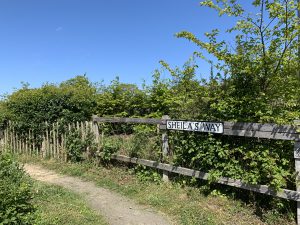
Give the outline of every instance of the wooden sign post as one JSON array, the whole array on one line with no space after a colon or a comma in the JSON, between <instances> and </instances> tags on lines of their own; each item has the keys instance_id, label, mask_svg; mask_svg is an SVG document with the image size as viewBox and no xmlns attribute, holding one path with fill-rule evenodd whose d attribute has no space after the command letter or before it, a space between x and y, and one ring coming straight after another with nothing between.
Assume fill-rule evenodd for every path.
<instances>
[{"instance_id":1,"label":"wooden sign post","mask_svg":"<svg viewBox=\"0 0 300 225\"><path fill-rule=\"evenodd\" d=\"M162 137L162 150L163 160L170 155L170 152L168 140L168 135L167 130L163 130ZM162 178L164 182L168 182L169 180L169 172L167 171L163 171L163 178ZM162 120L166 120L170 119L170 117L166 115L165 114L162 118Z\"/></svg>"}]
</instances>

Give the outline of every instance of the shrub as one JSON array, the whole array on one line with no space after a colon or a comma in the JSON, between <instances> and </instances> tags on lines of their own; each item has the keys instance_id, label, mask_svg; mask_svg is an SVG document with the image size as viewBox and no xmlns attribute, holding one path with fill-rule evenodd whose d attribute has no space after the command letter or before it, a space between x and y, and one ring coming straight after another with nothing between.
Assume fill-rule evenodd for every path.
<instances>
[{"instance_id":1,"label":"shrub","mask_svg":"<svg viewBox=\"0 0 300 225\"><path fill-rule=\"evenodd\" d=\"M85 159L85 158L89 159L90 157L94 156L95 153L97 148L97 144L95 141L95 137L91 130L89 128L86 133L87 134L83 134L80 130L75 129L77 128L72 128L67 134L66 139L66 143L67 157L69 161L75 162L79 162Z\"/></svg>"},{"instance_id":2,"label":"shrub","mask_svg":"<svg viewBox=\"0 0 300 225\"><path fill-rule=\"evenodd\" d=\"M153 160L158 160L160 157L161 144L160 141L160 135L157 135L157 131L156 127L147 125L138 125L133 128L134 132L130 143L129 150L129 156L132 157L145 158Z\"/></svg>"},{"instance_id":3,"label":"shrub","mask_svg":"<svg viewBox=\"0 0 300 225\"><path fill-rule=\"evenodd\" d=\"M67 159L73 162L77 162L82 161L83 157L83 154L82 154L85 150L85 145L83 140L82 140L80 131L73 128L72 129L67 135L66 143L67 153Z\"/></svg>"},{"instance_id":4,"label":"shrub","mask_svg":"<svg viewBox=\"0 0 300 225\"><path fill-rule=\"evenodd\" d=\"M33 195L31 189L32 185L29 179L26 175L24 171L16 161L8 154L0 154L0 224L33 224L36 216L34 207L31 202Z\"/></svg>"},{"instance_id":5,"label":"shrub","mask_svg":"<svg viewBox=\"0 0 300 225\"><path fill-rule=\"evenodd\" d=\"M121 144L121 140L118 138L110 138L106 137L103 141L103 143L100 149L100 156L99 154L100 159L104 164L108 164L109 163L111 159L111 155L112 155L120 150Z\"/></svg>"}]
</instances>

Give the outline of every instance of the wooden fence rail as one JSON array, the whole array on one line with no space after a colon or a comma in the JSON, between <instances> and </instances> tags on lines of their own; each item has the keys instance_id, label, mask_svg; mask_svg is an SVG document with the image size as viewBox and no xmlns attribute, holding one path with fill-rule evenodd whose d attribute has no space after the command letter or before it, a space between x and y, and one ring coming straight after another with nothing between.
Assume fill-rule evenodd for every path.
<instances>
[{"instance_id":1,"label":"wooden fence rail","mask_svg":"<svg viewBox=\"0 0 300 225\"><path fill-rule=\"evenodd\" d=\"M55 158L66 161L67 157L66 134L73 129L79 131L83 140L89 129L95 134L95 139L97 143L101 143L99 131L98 123L119 123L142 124L148 124L157 125L162 131L162 151L164 156L168 157L169 153L168 137L167 122L171 120L167 115L160 119L144 118L105 118L93 116L91 122L79 122L67 126L67 132L62 132L59 128L58 124L49 125L45 124L48 128L42 133L40 142L35 142L36 138L31 131L21 137L15 132L13 124L9 124L6 130L0 132L0 151L11 151L15 153L23 153L33 155L38 155L44 158ZM226 135L243 137L262 138L281 140L287 140L295 142L294 152L290 153L294 155L295 161L295 169L297 173L296 180L297 190L290 190L284 189L277 191L265 185L258 185L248 184L242 181L224 177L219 178L216 182L222 184L256 192L281 198L297 201L297 224L300 225L300 160L300 135L296 126L271 124L223 122L223 133L218 135ZM195 177L200 179L207 180L210 174L203 172L187 168L173 166L173 165L152 161L145 159L132 158L121 155L113 155L111 158L124 162L144 165L153 168L159 169L163 171L163 179L168 181L168 173L175 173Z\"/></svg>"},{"instance_id":2,"label":"wooden fence rail","mask_svg":"<svg viewBox=\"0 0 300 225\"><path fill-rule=\"evenodd\" d=\"M296 126L287 125L267 124L254 123L228 122L224 122L224 131L223 135L240 136L249 137L262 138L282 140L287 140L300 141L300 135L298 131ZM129 123L152 124L156 124L160 125L160 129L166 129L166 123L168 119L162 118L163 119L141 118L116 118L118 117L106 118L94 116L92 118L94 122L109 123Z\"/></svg>"},{"instance_id":3,"label":"wooden fence rail","mask_svg":"<svg viewBox=\"0 0 300 225\"><path fill-rule=\"evenodd\" d=\"M124 162L142 165L161 170L182 175L198 178L204 180L208 180L209 176L209 173L205 173L200 171L173 165L158 162L144 159L134 158L129 157L121 155L112 155L111 158L119 161ZM237 179L233 179L225 177L222 177L215 181L217 183L252 191L263 194L271 195L272 196L296 201L300 201L300 192L286 189L281 189L279 192L265 185L258 185L248 184L242 181Z\"/></svg>"},{"instance_id":4,"label":"wooden fence rail","mask_svg":"<svg viewBox=\"0 0 300 225\"><path fill-rule=\"evenodd\" d=\"M300 225L300 150L300 134L298 130L299 126L268 124L252 123L230 122L223 122L223 135L270 139L295 141L293 154L295 159L296 183L296 191L292 190L282 189L281 191L277 191L265 185L256 185L248 184L240 180L235 180L230 178L222 177L215 182L222 184L252 191L277 197L297 201L297 224ZM178 167L171 165L144 159L131 158L120 155L114 155L113 158L119 161L145 165L146 166L163 170L164 180L168 180L167 174L170 172L207 180L209 174L202 172L186 168ZM134 123L157 124L161 130L167 130L167 124L169 117L165 116L160 119L155 119L157 120L142 118L144 119L118 118L103 118L95 116L93 118L93 122L101 122L118 123L122 122L127 123ZM166 157L168 154L168 136L166 132L163 132L162 137L163 142L162 151ZM299 120L294 122L299 124Z\"/></svg>"}]
</instances>

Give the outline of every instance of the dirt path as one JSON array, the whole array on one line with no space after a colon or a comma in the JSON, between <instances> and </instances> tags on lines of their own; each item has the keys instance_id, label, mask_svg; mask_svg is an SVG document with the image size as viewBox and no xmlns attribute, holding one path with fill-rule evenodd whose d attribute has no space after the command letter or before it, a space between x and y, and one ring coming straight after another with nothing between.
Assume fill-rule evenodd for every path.
<instances>
[{"instance_id":1,"label":"dirt path","mask_svg":"<svg viewBox=\"0 0 300 225\"><path fill-rule=\"evenodd\" d=\"M49 170L47 170L39 166L26 164L24 168L31 177L37 180L53 184L59 185L66 188L71 190L85 197L89 206L97 212L102 215L106 218L109 224L114 225L165 225L172 224L169 220L158 214L148 207L138 205L132 201L118 194L104 188L96 187L94 183L80 180L79 178L61 175Z\"/></svg>"}]
</instances>

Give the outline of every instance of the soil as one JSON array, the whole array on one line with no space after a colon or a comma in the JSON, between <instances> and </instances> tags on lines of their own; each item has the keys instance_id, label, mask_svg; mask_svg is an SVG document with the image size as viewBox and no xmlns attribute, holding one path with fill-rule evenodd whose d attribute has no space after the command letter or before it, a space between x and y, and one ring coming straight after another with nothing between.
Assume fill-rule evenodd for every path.
<instances>
[{"instance_id":1,"label":"soil","mask_svg":"<svg viewBox=\"0 0 300 225\"><path fill-rule=\"evenodd\" d=\"M34 179L44 182L61 186L81 195L86 199L87 205L103 216L109 224L114 225L169 225L173 224L167 217L160 214L149 207L140 205L127 198L109 190L104 188L98 187L93 182L83 181L78 178L59 174L55 172L45 169L40 166L29 164L25 164L24 168L29 175Z\"/></svg>"}]
</instances>

